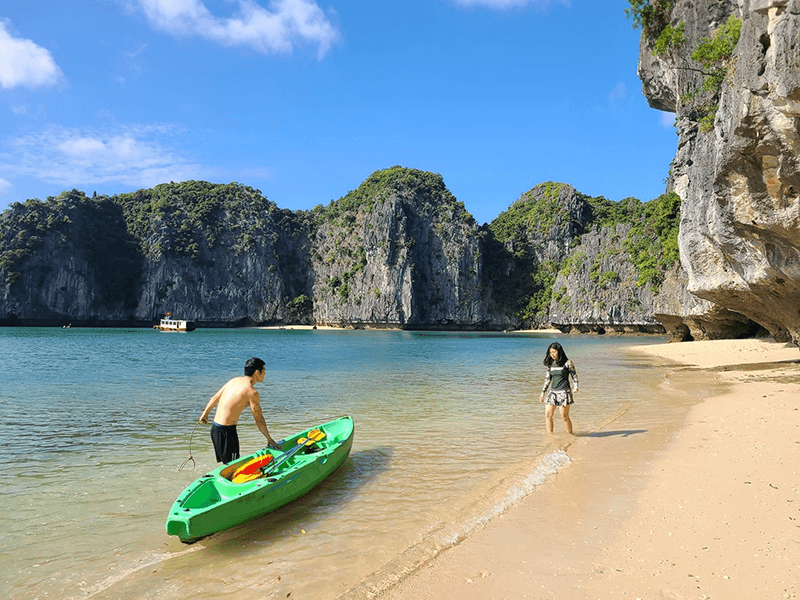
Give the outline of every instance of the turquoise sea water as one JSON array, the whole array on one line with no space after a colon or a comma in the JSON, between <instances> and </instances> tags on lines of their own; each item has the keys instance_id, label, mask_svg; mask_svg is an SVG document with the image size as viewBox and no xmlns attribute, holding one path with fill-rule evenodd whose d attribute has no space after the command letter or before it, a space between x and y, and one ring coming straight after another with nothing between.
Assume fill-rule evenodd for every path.
<instances>
[{"instance_id":1,"label":"turquoise sea water","mask_svg":"<svg viewBox=\"0 0 800 600\"><path fill-rule=\"evenodd\" d=\"M10 598L214 598L314 597L319 600L351 595L353 589L376 589L472 533L570 463L562 449L571 441L556 417L556 435L546 435L538 396L543 377L541 361L550 342L559 340L577 365L582 387L572 411L576 434L588 437L634 407L644 415L665 414L655 389L664 374L625 353L631 345L664 341L653 337L589 337L537 334L471 334L385 331L199 330L189 333L162 333L151 330L98 329L0 328L0 446L5 460L0 465L0 579ZM355 419L356 433L352 454L343 467L312 493L275 513L188 546L165 534L166 513L183 487L215 466L207 426L193 428L209 397L253 355L267 361L266 381L258 386L270 431L275 439L347 413ZM243 454L264 446L264 440L246 411L239 426ZM177 470L189 454L190 441L196 469Z\"/></svg>"}]
</instances>

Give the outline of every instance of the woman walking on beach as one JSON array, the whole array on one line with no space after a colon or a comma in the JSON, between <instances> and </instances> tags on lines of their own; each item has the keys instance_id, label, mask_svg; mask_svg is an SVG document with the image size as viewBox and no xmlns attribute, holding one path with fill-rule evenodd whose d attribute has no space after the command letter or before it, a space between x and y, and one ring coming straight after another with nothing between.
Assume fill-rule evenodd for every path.
<instances>
[{"instance_id":1,"label":"woman walking on beach","mask_svg":"<svg viewBox=\"0 0 800 600\"><path fill-rule=\"evenodd\" d=\"M572 434L572 423L569 416L570 405L574 403L573 392L577 393L579 389L577 374L574 364L568 358L562 347L559 343L555 342L548 347L543 363L546 369L545 379L539 401L545 403L545 418L548 433L552 433L554 429L553 419L556 407L559 407L560 413L565 425L567 433ZM549 387L550 392L545 395Z\"/></svg>"}]
</instances>

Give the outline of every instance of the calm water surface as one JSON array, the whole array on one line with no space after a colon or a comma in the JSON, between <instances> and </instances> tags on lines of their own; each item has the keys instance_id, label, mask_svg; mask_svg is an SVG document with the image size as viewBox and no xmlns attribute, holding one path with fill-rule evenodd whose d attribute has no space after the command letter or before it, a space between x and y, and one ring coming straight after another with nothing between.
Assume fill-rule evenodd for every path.
<instances>
[{"instance_id":1,"label":"calm water surface","mask_svg":"<svg viewBox=\"0 0 800 600\"><path fill-rule=\"evenodd\" d=\"M0 445L5 460L0 465L0 579L9 598L244 598L287 597L325 600L338 597L366 581L375 589L466 537L570 463L562 448L570 441L557 417L555 436L546 436L538 396L543 377L541 362L548 344L560 340L578 368L582 388L572 412L577 435L592 433L634 407L647 419L664 419L664 408L653 391L664 374L625 355L625 347L661 341L652 337L600 338L537 334L470 334L369 331L203 330L183 334L121 329L0 328ZM266 420L275 439L342 415L352 415L357 428L352 454L343 467L312 493L275 513L188 546L166 535L163 525L172 502L187 484L216 466L207 427L193 428L209 397L253 355L267 362L267 378L259 387ZM243 454L265 444L247 411L239 423ZM189 454L190 440L196 469L177 470Z\"/></svg>"}]
</instances>

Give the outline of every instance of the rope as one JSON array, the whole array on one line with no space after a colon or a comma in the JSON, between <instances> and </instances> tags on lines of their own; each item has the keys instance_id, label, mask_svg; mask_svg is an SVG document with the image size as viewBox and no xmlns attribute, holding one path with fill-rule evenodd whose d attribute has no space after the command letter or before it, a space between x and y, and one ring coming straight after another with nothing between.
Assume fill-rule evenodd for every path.
<instances>
[{"instance_id":1,"label":"rope","mask_svg":"<svg viewBox=\"0 0 800 600\"><path fill-rule=\"evenodd\" d=\"M196 463L192 455L192 442L193 436L200 422L198 421L195 425L193 429L190 437L189 448L189 457L179 466L179 471L183 470L191 461L192 470L196 467Z\"/></svg>"}]
</instances>

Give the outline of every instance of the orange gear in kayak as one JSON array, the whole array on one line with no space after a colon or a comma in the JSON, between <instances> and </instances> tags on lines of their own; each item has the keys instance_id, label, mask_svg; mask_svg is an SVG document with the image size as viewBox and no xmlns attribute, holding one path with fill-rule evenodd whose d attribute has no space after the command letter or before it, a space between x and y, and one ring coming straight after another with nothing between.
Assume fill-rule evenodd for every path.
<instances>
[{"instance_id":1,"label":"orange gear in kayak","mask_svg":"<svg viewBox=\"0 0 800 600\"><path fill-rule=\"evenodd\" d=\"M274 459L271 453L263 456L253 458L235 471L231 480L235 483L242 483L250 480L254 478L253 475L259 476L261 474L260 470L267 465Z\"/></svg>"}]
</instances>

